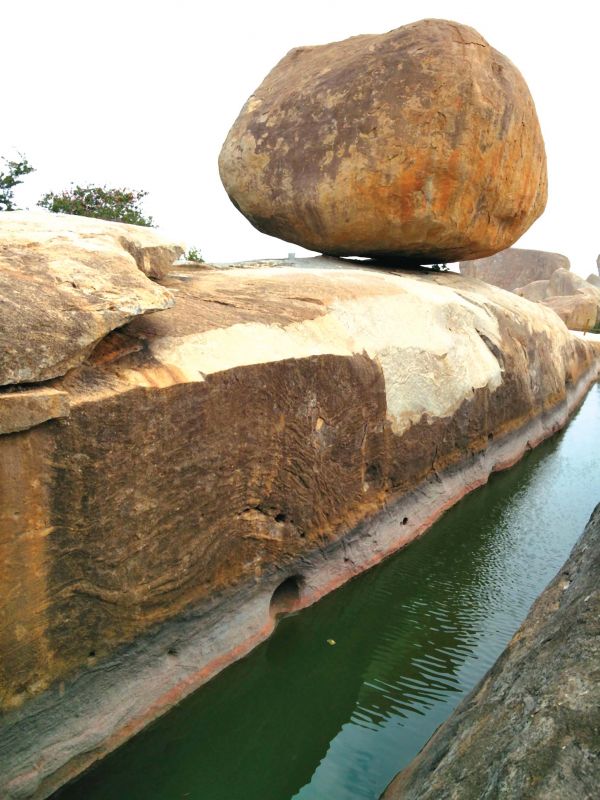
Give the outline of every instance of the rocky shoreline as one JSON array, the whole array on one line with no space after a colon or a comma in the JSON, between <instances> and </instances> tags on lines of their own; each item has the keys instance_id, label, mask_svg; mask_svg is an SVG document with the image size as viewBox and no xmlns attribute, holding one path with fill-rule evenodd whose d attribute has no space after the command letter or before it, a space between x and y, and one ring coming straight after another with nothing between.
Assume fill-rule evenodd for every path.
<instances>
[{"instance_id":1,"label":"rocky shoreline","mask_svg":"<svg viewBox=\"0 0 600 800\"><path fill-rule=\"evenodd\" d=\"M563 567L534 604L527 617L498 661L429 741L418 756L391 783L381 800L466 800L522 798L526 800L591 800L596 797L600 772L600 682L597 675L600 662L600 506L597 506L584 532Z\"/></svg>"}]
</instances>

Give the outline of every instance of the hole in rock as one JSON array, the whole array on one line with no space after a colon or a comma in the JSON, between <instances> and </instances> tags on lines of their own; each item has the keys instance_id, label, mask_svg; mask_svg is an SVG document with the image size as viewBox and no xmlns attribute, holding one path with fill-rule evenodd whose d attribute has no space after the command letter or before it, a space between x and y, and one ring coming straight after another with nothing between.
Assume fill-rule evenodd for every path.
<instances>
[{"instance_id":1,"label":"hole in rock","mask_svg":"<svg viewBox=\"0 0 600 800\"><path fill-rule=\"evenodd\" d=\"M278 522L284 522L287 520L287 516L285 513L281 512L275 516L275 521Z\"/></svg>"},{"instance_id":2,"label":"hole in rock","mask_svg":"<svg viewBox=\"0 0 600 800\"><path fill-rule=\"evenodd\" d=\"M408 517L404 517L402 521L402 525L406 525L408 522Z\"/></svg>"},{"instance_id":3,"label":"hole in rock","mask_svg":"<svg viewBox=\"0 0 600 800\"><path fill-rule=\"evenodd\" d=\"M288 613L295 609L300 599L300 593L303 580L302 576L296 575L289 577L278 586L273 593L270 605L270 612L272 616Z\"/></svg>"},{"instance_id":4,"label":"hole in rock","mask_svg":"<svg viewBox=\"0 0 600 800\"><path fill-rule=\"evenodd\" d=\"M89 658L93 658L96 656L96 652L95 650L91 650L90 652L89 650L88 656Z\"/></svg>"}]
</instances>

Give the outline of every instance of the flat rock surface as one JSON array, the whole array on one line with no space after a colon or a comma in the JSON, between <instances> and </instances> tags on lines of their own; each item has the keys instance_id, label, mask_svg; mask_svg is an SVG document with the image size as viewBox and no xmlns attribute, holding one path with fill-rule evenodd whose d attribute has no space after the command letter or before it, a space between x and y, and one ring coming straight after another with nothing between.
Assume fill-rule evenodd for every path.
<instances>
[{"instance_id":1,"label":"flat rock surface","mask_svg":"<svg viewBox=\"0 0 600 800\"><path fill-rule=\"evenodd\" d=\"M169 292L146 277L161 277L182 249L165 241L152 229L81 217L40 212L1 212L0 218L0 385L38 382L57 377L82 362L93 348L106 334L141 314L167 308L172 302Z\"/></svg>"},{"instance_id":2,"label":"flat rock surface","mask_svg":"<svg viewBox=\"0 0 600 800\"><path fill-rule=\"evenodd\" d=\"M489 45L475 30L451 21L428 19L379 35L365 35L322 46L295 48L276 65L245 105L222 147L219 164L222 181L233 203L259 230L316 251L338 255L403 256L410 263L440 263L489 255L512 245L544 210L547 192L545 150L534 105L522 75L508 59Z\"/></svg>"},{"instance_id":3,"label":"flat rock surface","mask_svg":"<svg viewBox=\"0 0 600 800\"><path fill-rule=\"evenodd\" d=\"M570 260L565 256L557 253L511 247L487 258L461 261L459 266L461 274L481 280L504 289L511 291L531 283L543 280L549 280L557 269L570 270Z\"/></svg>"},{"instance_id":4,"label":"flat rock surface","mask_svg":"<svg viewBox=\"0 0 600 800\"><path fill-rule=\"evenodd\" d=\"M600 505L563 568L534 604L528 616L494 667L440 728L413 762L395 778L382 797L388 800L595 800L600 784Z\"/></svg>"}]
</instances>

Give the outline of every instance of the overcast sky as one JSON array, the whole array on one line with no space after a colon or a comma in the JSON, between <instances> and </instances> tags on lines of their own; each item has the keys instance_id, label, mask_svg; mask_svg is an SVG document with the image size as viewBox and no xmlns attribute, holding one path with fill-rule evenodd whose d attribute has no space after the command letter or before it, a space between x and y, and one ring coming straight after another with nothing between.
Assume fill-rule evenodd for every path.
<instances>
[{"instance_id":1,"label":"overcast sky","mask_svg":"<svg viewBox=\"0 0 600 800\"><path fill-rule=\"evenodd\" d=\"M20 205L32 207L43 192L66 188L70 182L128 186L149 191L144 208L168 235L201 249L206 260L223 261L286 256L291 250L301 255L301 248L258 233L231 205L219 180L217 162L220 146L243 104L274 64L293 46L326 43L362 33L383 32L426 17L448 18L473 26L496 48L509 57L523 73L536 103L548 154L550 190L547 211L519 241L518 246L557 251L570 256L574 270L585 276L594 270L600 243L598 205L600 120L598 86L600 56L595 4L581 0L560 3L400 0L325 0L232 2L105 0L97 3L61 0L0 0L2 70L0 155L25 154L37 170L18 191Z\"/></svg>"}]
</instances>

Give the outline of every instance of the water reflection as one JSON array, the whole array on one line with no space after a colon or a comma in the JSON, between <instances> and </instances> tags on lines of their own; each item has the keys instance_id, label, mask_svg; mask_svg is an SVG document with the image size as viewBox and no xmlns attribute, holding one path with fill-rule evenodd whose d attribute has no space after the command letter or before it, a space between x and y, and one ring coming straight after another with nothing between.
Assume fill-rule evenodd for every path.
<instances>
[{"instance_id":1,"label":"water reflection","mask_svg":"<svg viewBox=\"0 0 600 800\"><path fill-rule=\"evenodd\" d=\"M595 442L600 428L600 393L596 386L565 433L540 447L513 469L494 478L451 510L423 539L300 614L283 620L274 636L248 658L236 664L78 781L55 795L63 800L174 800L181 797L202 800L305 800L377 798L393 774L411 759L465 693L491 665L525 615L530 604L564 560L600 496Z\"/></svg>"}]
</instances>

